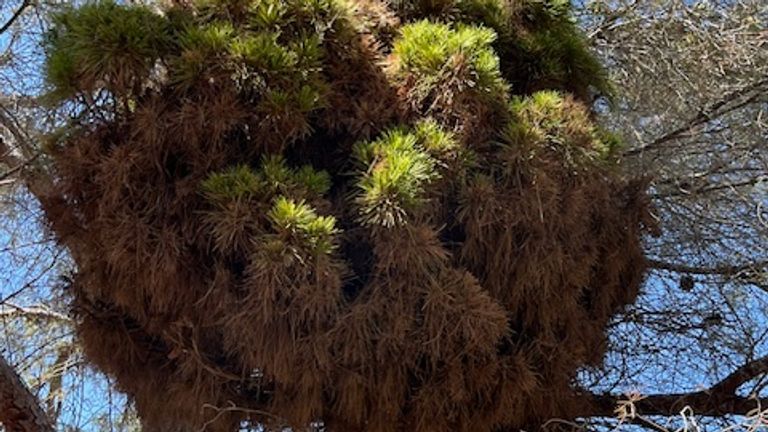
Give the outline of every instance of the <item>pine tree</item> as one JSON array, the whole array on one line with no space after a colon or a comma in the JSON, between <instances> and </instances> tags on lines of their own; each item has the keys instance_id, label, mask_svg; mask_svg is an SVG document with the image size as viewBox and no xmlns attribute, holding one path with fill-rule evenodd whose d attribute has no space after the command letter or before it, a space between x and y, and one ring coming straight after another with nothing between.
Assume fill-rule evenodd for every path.
<instances>
[{"instance_id":1,"label":"pine tree","mask_svg":"<svg viewBox=\"0 0 768 432\"><path fill-rule=\"evenodd\" d=\"M77 268L67 288L86 356L134 400L146 431L237 431L242 424L263 425L267 430L392 431L489 431L536 427L551 417L570 418L583 403L574 380L578 368L601 362L608 318L635 298L645 269L641 238L653 225L643 180L621 176L617 138L596 125L589 107L595 97L609 97L611 88L572 20L567 0L201 0L156 10L100 0L60 12L47 39L49 100L72 111L70 122L48 138L46 160L55 174L56 189L41 199L53 233L68 248Z\"/></svg>"}]
</instances>

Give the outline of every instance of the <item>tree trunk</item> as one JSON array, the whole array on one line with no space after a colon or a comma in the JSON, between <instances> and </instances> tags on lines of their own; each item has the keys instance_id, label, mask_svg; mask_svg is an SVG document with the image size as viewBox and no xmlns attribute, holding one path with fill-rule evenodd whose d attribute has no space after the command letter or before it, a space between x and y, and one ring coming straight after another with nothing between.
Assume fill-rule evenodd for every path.
<instances>
[{"instance_id":1,"label":"tree trunk","mask_svg":"<svg viewBox=\"0 0 768 432\"><path fill-rule=\"evenodd\" d=\"M0 422L8 432L28 432L53 431L54 429L45 413L40 406L36 397L32 394L12 367L4 358L0 355Z\"/></svg>"}]
</instances>

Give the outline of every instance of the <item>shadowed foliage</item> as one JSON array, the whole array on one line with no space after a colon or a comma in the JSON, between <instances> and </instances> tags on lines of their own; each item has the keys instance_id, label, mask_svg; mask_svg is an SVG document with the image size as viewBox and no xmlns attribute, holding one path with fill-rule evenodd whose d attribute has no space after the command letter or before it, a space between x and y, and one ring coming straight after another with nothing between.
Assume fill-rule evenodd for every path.
<instances>
[{"instance_id":1,"label":"shadowed foliage","mask_svg":"<svg viewBox=\"0 0 768 432\"><path fill-rule=\"evenodd\" d=\"M570 19L567 1L448 0L380 2L376 0L211 0L172 5L161 13L105 1L62 12L48 40L47 74L54 100L75 106L79 115L49 141L46 158L56 174L54 191L42 199L53 233L69 249L78 269L68 290L85 354L134 400L146 431L236 431L243 422L264 425L268 430L322 428L334 431L485 431L536 427L553 416L568 418L581 404L573 379L579 367L601 362L608 318L635 298L646 266L640 240L653 227L643 181L621 177L615 139L595 126L587 104L609 88Z\"/></svg>"}]
</instances>

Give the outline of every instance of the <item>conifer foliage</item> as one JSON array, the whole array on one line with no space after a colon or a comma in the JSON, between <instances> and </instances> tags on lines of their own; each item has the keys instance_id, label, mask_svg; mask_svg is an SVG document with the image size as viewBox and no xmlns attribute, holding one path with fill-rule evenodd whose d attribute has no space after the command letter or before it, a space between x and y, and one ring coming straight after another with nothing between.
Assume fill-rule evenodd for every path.
<instances>
[{"instance_id":1,"label":"conifer foliage","mask_svg":"<svg viewBox=\"0 0 768 432\"><path fill-rule=\"evenodd\" d=\"M42 199L53 232L70 251L78 269L68 285L80 340L90 361L111 376L133 400L148 431L237 431L242 424L259 424L270 430L315 428L333 431L491 431L536 426L552 416L568 418L580 402L573 381L577 368L601 362L607 319L636 296L644 270L641 236L652 226L643 182L620 176L615 138L594 125L588 107L591 98L609 90L599 66L588 53L563 1L529 0L204 0L170 5L161 12L102 0L61 12L47 40L47 73L52 99L75 112L69 124L48 140L47 159L55 176L55 189Z\"/></svg>"}]
</instances>

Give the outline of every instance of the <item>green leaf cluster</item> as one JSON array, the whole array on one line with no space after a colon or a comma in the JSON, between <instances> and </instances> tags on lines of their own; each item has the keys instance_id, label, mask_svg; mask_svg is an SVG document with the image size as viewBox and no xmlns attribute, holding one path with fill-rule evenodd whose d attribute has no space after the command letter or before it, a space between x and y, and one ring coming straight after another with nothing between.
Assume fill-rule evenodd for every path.
<instances>
[{"instance_id":1,"label":"green leaf cluster","mask_svg":"<svg viewBox=\"0 0 768 432\"><path fill-rule=\"evenodd\" d=\"M504 132L505 140L509 143L535 152L542 148L549 148L564 153L568 162L572 164L583 165L598 161L610 160L614 155L619 142L615 136L596 128L589 116L587 109L578 102L555 91L540 91L528 97L514 99L511 105L512 120Z\"/></svg>"},{"instance_id":2,"label":"green leaf cluster","mask_svg":"<svg viewBox=\"0 0 768 432\"><path fill-rule=\"evenodd\" d=\"M556 88L582 94L589 89L605 96L609 96L613 93L602 65L590 51L587 43L581 32L573 22L566 18L552 19L550 25L540 27L527 34L519 35L510 46L519 53L518 65L509 64L509 68L524 66L519 73L528 73L533 80L544 83L548 83Z\"/></svg>"},{"instance_id":3,"label":"green leaf cluster","mask_svg":"<svg viewBox=\"0 0 768 432\"><path fill-rule=\"evenodd\" d=\"M445 160L454 156L460 149L459 144L454 134L448 131L444 130L436 120L432 118L427 118L415 123L413 132L421 146L431 155L441 160Z\"/></svg>"},{"instance_id":4,"label":"green leaf cluster","mask_svg":"<svg viewBox=\"0 0 768 432\"><path fill-rule=\"evenodd\" d=\"M570 2L566 0L526 0L518 5L518 9L508 10L499 15L504 19L492 17L488 24L500 34L496 47L502 60L502 70L505 76L518 91L526 92L546 88L571 92L583 99L594 93L609 97L612 92L606 73L594 54L590 50L589 46L582 32L573 19Z\"/></svg>"},{"instance_id":5,"label":"green leaf cluster","mask_svg":"<svg viewBox=\"0 0 768 432\"><path fill-rule=\"evenodd\" d=\"M159 64L164 73L154 77L160 79L166 75L174 88L184 93L200 85L232 84L246 99L257 103L256 109L266 117L292 119L302 118L323 106L328 87L323 74L326 38L339 36L346 24L346 11L340 2L333 0L243 0L235 1L213 0L199 1L196 8L172 8L163 16L143 6L119 4L112 0L99 0L74 8L68 7L54 17L53 28L46 41L47 56L46 67L47 80L52 87L56 102L105 88L117 96L133 96L147 85L154 67Z\"/></svg>"},{"instance_id":6,"label":"green leaf cluster","mask_svg":"<svg viewBox=\"0 0 768 432\"><path fill-rule=\"evenodd\" d=\"M222 202L246 200L257 196L265 191L267 185L262 176L255 172L248 165L238 165L225 171L210 174L209 177L202 182L201 187L202 191L211 201L218 202Z\"/></svg>"},{"instance_id":7,"label":"green leaf cluster","mask_svg":"<svg viewBox=\"0 0 768 432\"><path fill-rule=\"evenodd\" d=\"M331 187L331 179L329 174L325 171L316 170L312 166L308 165L301 166L297 169L289 167L281 156L272 155L264 158L261 167L262 174L271 191L276 194L280 193L293 197L310 200L318 200L325 196L329 191Z\"/></svg>"},{"instance_id":8,"label":"green leaf cluster","mask_svg":"<svg viewBox=\"0 0 768 432\"><path fill-rule=\"evenodd\" d=\"M273 228L277 232L277 236L292 244L300 245L315 254L326 255L332 253L336 246L335 237L338 232L335 218L331 216L319 216L312 207L303 201L295 201L284 196L280 196L275 199L274 203L267 216Z\"/></svg>"},{"instance_id":9,"label":"green leaf cluster","mask_svg":"<svg viewBox=\"0 0 768 432\"><path fill-rule=\"evenodd\" d=\"M56 100L66 99L80 92L91 92L103 87L116 94L125 94L134 90L148 77L156 61L167 53L172 44L170 28L166 19L143 6L127 6L108 0L83 4L80 8L66 7L52 17L53 25L45 40L47 55L45 70L47 80L53 87L52 97Z\"/></svg>"},{"instance_id":10,"label":"green leaf cluster","mask_svg":"<svg viewBox=\"0 0 768 432\"><path fill-rule=\"evenodd\" d=\"M457 150L458 145L453 135L443 130L432 119L419 122L412 130L396 128L385 133L377 140L359 144L354 149L356 159L360 167L360 176L357 182L358 195L356 201L359 207L361 223L371 226L394 227L407 223L409 217L415 215L427 200L427 186L441 176L439 169L441 162L439 158Z\"/></svg>"},{"instance_id":11,"label":"green leaf cluster","mask_svg":"<svg viewBox=\"0 0 768 432\"><path fill-rule=\"evenodd\" d=\"M270 156L263 159L258 169L254 169L246 165L238 165L227 170L209 175L201 184L203 194L215 208L208 217L211 222L226 222L231 215L244 205L251 210L251 226L259 227L254 231L261 233L263 243L276 242L297 252L296 248L313 253L327 254L332 252L335 247L335 218L328 216L319 216L311 204L321 201L331 186L330 176L324 171L319 171L307 165L296 169L289 167L283 158L278 156Z\"/></svg>"},{"instance_id":12,"label":"green leaf cluster","mask_svg":"<svg viewBox=\"0 0 768 432\"><path fill-rule=\"evenodd\" d=\"M178 34L179 53L172 60L170 73L173 80L181 89L191 88L202 80L223 75L233 80L242 92L264 100L262 107L271 114L294 110L300 113L307 113L320 107L327 86L321 74L324 54L324 32L317 29L331 26L334 3L310 0L288 2L280 1L256 1L242 2L240 20L233 20L227 11L238 6L238 2L206 2L200 5L200 17L185 22Z\"/></svg>"},{"instance_id":13,"label":"green leaf cluster","mask_svg":"<svg viewBox=\"0 0 768 432\"><path fill-rule=\"evenodd\" d=\"M325 171L319 171L308 165L296 169L289 167L281 156L273 155L264 157L257 171L246 165L238 165L222 172L211 173L201 184L201 190L208 199L215 203L223 203L253 199L264 201L269 201L279 194L313 201L319 200L328 193L331 186L331 180L329 174Z\"/></svg>"},{"instance_id":14,"label":"green leaf cluster","mask_svg":"<svg viewBox=\"0 0 768 432\"><path fill-rule=\"evenodd\" d=\"M185 89L192 87L206 72L217 67L222 68L223 61L222 56L229 48L235 33L235 29L230 23L222 21L199 25L185 24L184 30L178 33L176 38L177 50L176 56L170 59L170 79L178 88Z\"/></svg>"},{"instance_id":15,"label":"green leaf cluster","mask_svg":"<svg viewBox=\"0 0 768 432\"><path fill-rule=\"evenodd\" d=\"M439 83L453 78L461 80L460 85L465 88L470 88L483 93L505 93L506 85L499 70L499 59L492 47L497 35L494 31L485 27L462 25L455 26L423 20L402 27L400 36L394 42L393 51L398 63L398 74L404 77L414 77L421 88L430 89Z\"/></svg>"},{"instance_id":16,"label":"green leaf cluster","mask_svg":"<svg viewBox=\"0 0 768 432\"><path fill-rule=\"evenodd\" d=\"M539 89L548 88L572 92L582 97L593 91L604 96L610 96L612 92L606 73L595 56L591 53L587 42L572 16L570 2L566 0L532 0L516 1L494 0L401 0L394 2L408 20L417 20L426 18L459 23L481 25L493 29L497 36L494 42L494 47L501 61L502 74L512 87L513 92L520 94Z\"/></svg>"}]
</instances>

